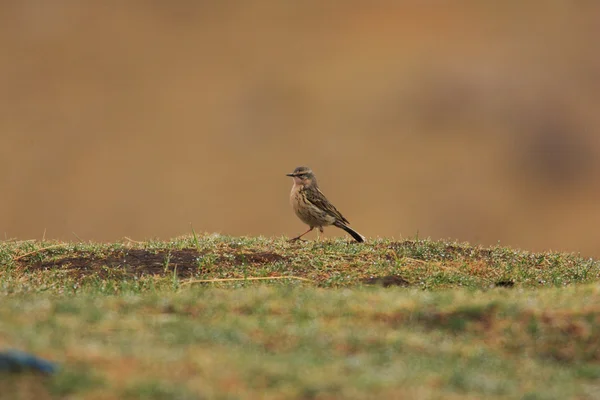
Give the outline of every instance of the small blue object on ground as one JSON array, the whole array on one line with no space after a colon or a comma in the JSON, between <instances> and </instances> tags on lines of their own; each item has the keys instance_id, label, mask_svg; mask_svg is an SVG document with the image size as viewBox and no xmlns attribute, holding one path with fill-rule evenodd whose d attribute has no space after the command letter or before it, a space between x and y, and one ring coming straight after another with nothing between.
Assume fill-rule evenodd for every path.
<instances>
[{"instance_id":1,"label":"small blue object on ground","mask_svg":"<svg viewBox=\"0 0 600 400\"><path fill-rule=\"evenodd\" d=\"M48 374L53 374L58 370L58 366L54 363L24 352L15 350L0 351L0 373L5 372L13 372L36 371Z\"/></svg>"}]
</instances>

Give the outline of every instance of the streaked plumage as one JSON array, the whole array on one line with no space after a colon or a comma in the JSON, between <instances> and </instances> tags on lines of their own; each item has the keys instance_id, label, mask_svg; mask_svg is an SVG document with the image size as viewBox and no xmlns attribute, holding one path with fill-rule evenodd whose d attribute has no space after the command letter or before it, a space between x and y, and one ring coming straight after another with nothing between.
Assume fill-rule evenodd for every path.
<instances>
[{"instance_id":1,"label":"streaked plumage","mask_svg":"<svg viewBox=\"0 0 600 400\"><path fill-rule=\"evenodd\" d=\"M291 191L290 200L292 206L297 216L310 227L307 231L292 240L300 239L302 236L316 228L323 232L323 227L333 225L344 230L352 236L357 242L364 242L364 237L352 229L348 226L349 222L327 199L318 186L316 178L310 168L306 167L297 167L294 172L286 175L294 178L294 184Z\"/></svg>"}]
</instances>

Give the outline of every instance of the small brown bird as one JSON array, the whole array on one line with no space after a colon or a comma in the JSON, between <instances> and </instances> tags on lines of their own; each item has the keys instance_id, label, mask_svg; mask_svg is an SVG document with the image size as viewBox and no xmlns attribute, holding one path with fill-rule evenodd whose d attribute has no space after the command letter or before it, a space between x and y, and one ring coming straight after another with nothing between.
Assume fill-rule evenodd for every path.
<instances>
[{"instance_id":1,"label":"small brown bird","mask_svg":"<svg viewBox=\"0 0 600 400\"><path fill-rule=\"evenodd\" d=\"M344 230L348 233L358 242L364 242L365 238L360 234L352 229L348 226L349 222L327 199L318 186L316 178L310 168L301 166L296 168L293 173L286 174L294 179L294 183L291 191L290 200L291 204L297 216L310 227L307 231L290 240L294 242L317 227L322 234L324 226L333 225Z\"/></svg>"}]
</instances>

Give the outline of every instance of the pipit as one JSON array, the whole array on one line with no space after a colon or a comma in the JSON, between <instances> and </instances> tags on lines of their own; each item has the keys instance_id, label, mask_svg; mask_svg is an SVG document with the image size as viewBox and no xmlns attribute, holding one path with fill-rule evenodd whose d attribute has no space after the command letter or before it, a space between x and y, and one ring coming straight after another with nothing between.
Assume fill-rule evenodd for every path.
<instances>
[{"instance_id":1,"label":"pipit","mask_svg":"<svg viewBox=\"0 0 600 400\"><path fill-rule=\"evenodd\" d=\"M297 216L310 227L306 232L290 240L294 242L317 227L322 234L324 226L332 225L342 229L348 233L358 242L364 242L365 238L360 234L352 229L348 226L349 222L327 199L318 186L316 178L310 168L306 167L297 167L294 172L286 175L293 178L294 182L291 192L290 198L290 202Z\"/></svg>"}]
</instances>

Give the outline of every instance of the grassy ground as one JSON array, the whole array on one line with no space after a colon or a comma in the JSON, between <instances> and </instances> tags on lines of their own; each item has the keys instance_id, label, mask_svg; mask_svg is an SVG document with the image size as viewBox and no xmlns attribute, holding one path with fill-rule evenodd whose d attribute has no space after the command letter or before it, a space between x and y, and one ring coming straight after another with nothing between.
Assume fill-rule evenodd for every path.
<instances>
[{"instance_id":1,"label":"grassy ground","mask_svg":"<svg viewBox=\"0 0 600 400\"><path fill-rule=\"evenodd\" d=\"M0 348L20 348L59 362L62 371L54 376L0 375L0 398L171 399L223 398L455 398L594 399L600 396L600 262L564 253L532 254L499 247L486 250L463 244L422 240L392 241L383 239L360 245L343 240L290 243L281 238L245 238L208 235L179 238L169 242L77 243L3 242L0 246Z\"/></svg>"}]
</instances>

